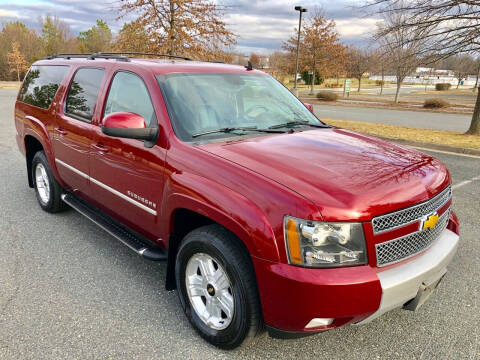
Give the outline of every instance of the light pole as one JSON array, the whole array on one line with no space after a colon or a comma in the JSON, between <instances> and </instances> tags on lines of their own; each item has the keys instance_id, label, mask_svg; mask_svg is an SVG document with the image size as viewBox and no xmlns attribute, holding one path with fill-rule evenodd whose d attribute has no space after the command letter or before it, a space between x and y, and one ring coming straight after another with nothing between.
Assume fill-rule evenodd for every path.
<instances>
[{"instance_id":1,"label":"light pole","mask_svg":"<svg viewBox=\"0 0 480 360\"><path fill-rule=\"evenodd\" d=\"M296 57L295 73L294 80L294 89L296 93L297 91L297 80L298 68L299 48L301 32L301 29L302 13L307 12L307 9L302 7L303 6L295 6L294 10L299 11L299 19L298 36L297 40Z\"/></svg>"}]
</instances>

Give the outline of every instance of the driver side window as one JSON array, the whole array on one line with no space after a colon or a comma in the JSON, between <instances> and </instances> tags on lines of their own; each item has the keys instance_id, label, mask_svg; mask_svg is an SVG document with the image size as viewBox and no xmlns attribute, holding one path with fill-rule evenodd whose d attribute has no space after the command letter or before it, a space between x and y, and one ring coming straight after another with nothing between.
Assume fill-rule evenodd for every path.
<instances>
[{"instance_id":1,"label":"driver side window","mask_svg":"<svg viewBox=\"0 0 480 360\"><path fill-rule=\"evenodd\" d=\"M154 117L154 109L147 89L143 81L139 76L129 72L121 71L116 74L112 82L106 103L104 116L116 112L130 112L135 113L143 117L148 128L152 125L152 120Z\"/></svg>"}]
</instances>

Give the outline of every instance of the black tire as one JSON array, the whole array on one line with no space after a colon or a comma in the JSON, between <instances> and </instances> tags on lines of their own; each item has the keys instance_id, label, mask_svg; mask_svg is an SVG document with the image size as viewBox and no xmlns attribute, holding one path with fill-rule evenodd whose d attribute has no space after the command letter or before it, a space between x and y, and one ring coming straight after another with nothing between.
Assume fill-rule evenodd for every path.
<instances>
[{"instance_id":1,"label":"black tire","mask_svg":"<svg viewBox=\"0 0 480 360\"><path fill-rule=\"evenodd\" d=\"M247 250L236 236L221 226L214 224L199 228L187 234L180 245L176 258L175 274L178 293L182 306L189 321L200 335L208 342L222 349L234 349L243 343L245 339L252 338L261 331L263 323L255 274L251 260ZM185 277L188 261L193 255L202 253L209 255L225 270L233 290L234 308L233 316L229 325L225 329L217 330L207 325L197 314L187 294Z\"/></svg>"},{"instance_id":2,"label":"black tire","mask_svg":"<svg viewBox=\"0 0 480 360\"><path fill-rule=\"evenodd\" d=\"M66 204L61 200L62 189L56 180L51 170L44 152L39 150L34 156L32 160L32 165L31 169L33 182L37 200L42 209L50 213L54 213L62 211L67 208ZM37 185L36 170L40 163L45 170L49 184L48 192L48 201L43 200L39 193L39 188Z\"/></svg>"}]
</instances>

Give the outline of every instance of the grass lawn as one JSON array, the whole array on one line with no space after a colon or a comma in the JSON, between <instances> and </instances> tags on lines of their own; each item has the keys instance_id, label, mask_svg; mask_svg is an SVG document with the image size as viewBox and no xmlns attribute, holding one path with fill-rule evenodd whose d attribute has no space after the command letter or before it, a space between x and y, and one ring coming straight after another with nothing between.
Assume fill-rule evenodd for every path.
<instances>
[{"instance_id":1,"label":"grass lawn","mask_svg":"<svg viewBox=\"0 0 480 360\"><path fill-rule=\"evenodd\" d=\"M381 124L365 122L341 120L329 119L323 118L321 119L331 125L371 135L394 139L399 139L415 141L426 143L437 144L463 148L480 149L480 136L474 135L465 135L464 133L451 131L422 129L399 126Z\"/></svg>"}]
</instances>

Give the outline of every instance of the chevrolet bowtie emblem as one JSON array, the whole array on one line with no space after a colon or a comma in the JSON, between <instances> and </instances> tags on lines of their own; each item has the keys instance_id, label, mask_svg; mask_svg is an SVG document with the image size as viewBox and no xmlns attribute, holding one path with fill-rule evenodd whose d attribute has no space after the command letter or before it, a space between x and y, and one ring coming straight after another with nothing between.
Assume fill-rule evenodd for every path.
<instances>
[{"instance_id":1,"label":"chevrolet bowtie emblem","mask_svg":"<svg viewBox=\"0 0 480 360\"><path fill-rule=\"evenodd\" d=\"M437 212L433 213L424 217L421 222L420 230L433 229L434 229L436 225L438 222L439 217L437 213L435 213Z\"/></svg>"}]
</instances>

